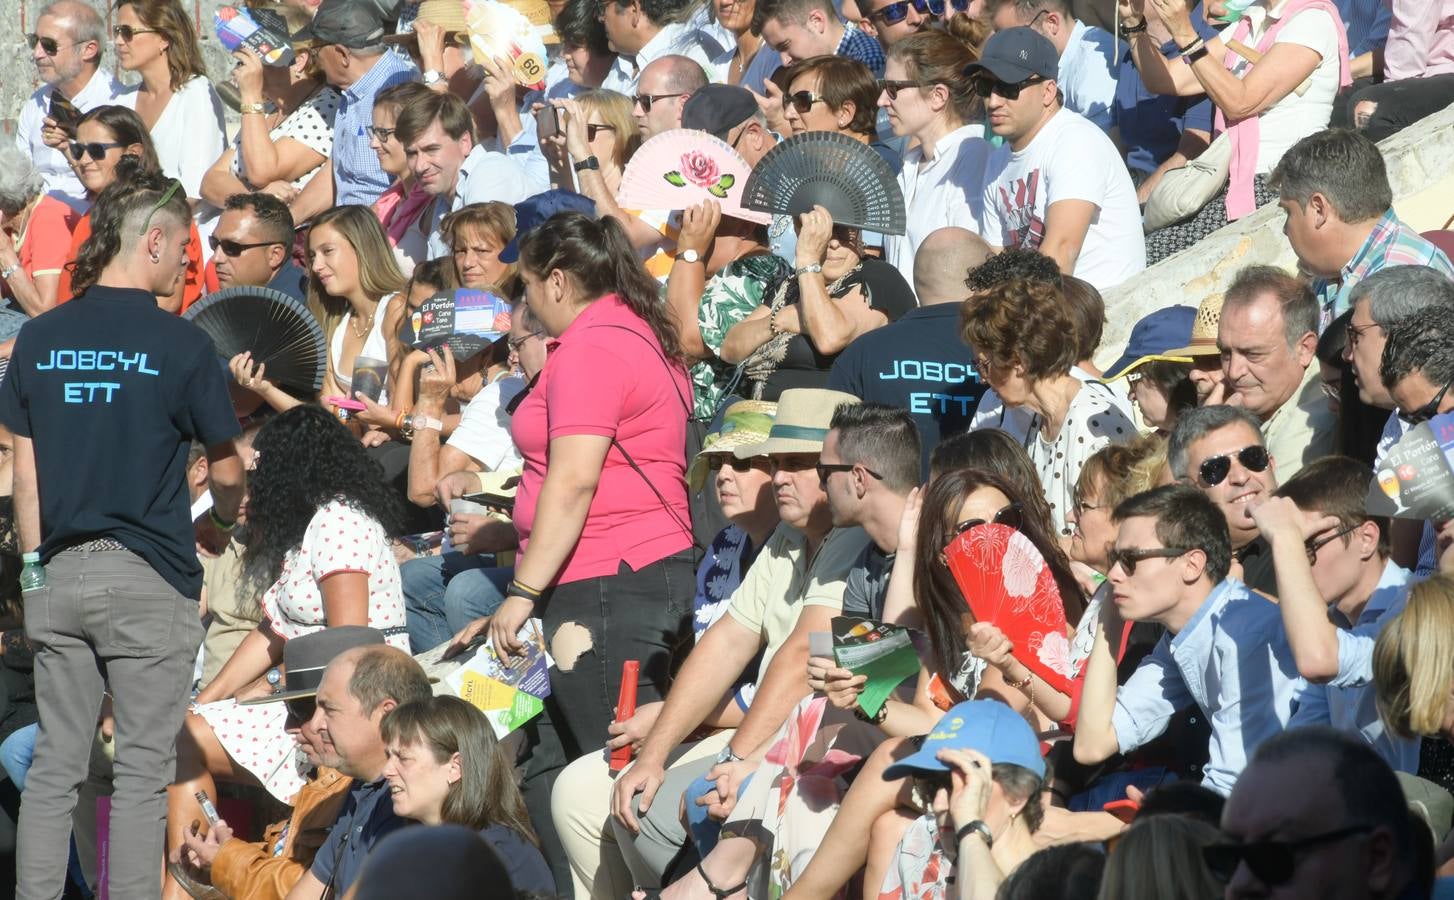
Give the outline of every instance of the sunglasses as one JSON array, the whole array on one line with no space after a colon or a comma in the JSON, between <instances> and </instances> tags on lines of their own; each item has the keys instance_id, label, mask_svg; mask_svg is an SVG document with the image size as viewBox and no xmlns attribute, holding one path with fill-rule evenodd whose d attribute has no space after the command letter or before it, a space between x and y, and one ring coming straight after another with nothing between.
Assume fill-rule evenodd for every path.
<instances>
[{"instance_id":1,"label":"sunglasses","mask_svg":"<svg viewBox=\"0 0 1454 900\"><path fill-rule=\"evenodd\" d=\"M942 15L944 7L943 0L897 0L869 14L867 18L871 21L879 21L887 25L898 24L906 19L910 5L921 15L931 14L935 16Z\"/></svg>"},{"instance_id":2,"label":"sunglasses","mask_svg":"<svg viewBox=\"0 0 1454 900\"><path fill-rule=\"evenodd\" d=\"M1224 884L1229 883L1241 865L1245 863L1254 876L1264 885L1269 887L1283 884L1292 878L1298 865L1300 855L1307 850L1320 845L1336 842L1356 835L1367 834L1375 829L1370 825L1355 825L1292 841L1260 841L1256 842L1215 844L1204 847L1202 851L1204 861L1211 874Z\"/></svg>"},{"instance_id":3,"label":"sunglasses","mask_svg":"<svg viewBox=\"0 0 1454 900\"><path fill-rule=\"evenodd\" d=\"M1403 420L1410 426L1418 425L1440 414L1439 408L1450 388L1454 385L1454 381L1446 382L1434 398L1423 406L1403 416Z\"/></svg>"},{"instance_id":4,"label":"sunglasses","mask_svg":"<svg viewBox=\"0 0 1454 900\"><path fill-rule=\"evenodd\" d=\"M284 701L287 712L288 721L300 724L305 723L313 718L316 708L316 699L311 697L293 699Z\"/></svg>"},{"instance_id":5,"label":"sunglasses","mask_svg":"<svg viewBox=\"0 0 1454 900\"><path fill-rule=\"evenodd\" d=\"M393 139L396 129L372 126L365 126L367 132L381 143L387 142Z\"/></svg>"},{"instance_id":6,"label":"sunglasses","mask_svg":"<svg viewBox=\"0 0 1454 900\"><path fill-rule=\"evenodd\" d=\"M161 32L157 29L141 28L136 28L129 25L117 25L112 28L112 33L113 37L118 38L123 42L130 43L136 35L143 34L157 34Z\"/></svg>"},{"instance_id":7,"label":"sunglasses","mask_svg":"<svg viewBox=\"0 0 1454 900\"><path fill-rule=\"evenodd\" d=\"M1128 576L1134 576L1137 565L1141 562L1153 558L1172 559L1182 556L1194 548L1176 547L1162 548L1132 549L1112 548L1108 549L1108 571L1119 564Z\"/></svg>"},{"instance_id":8,"label":"sunglasses","mask_svg":"<svg viewBox=\"0 0 1454 900\"><path fill-rule=\"evenodd\" d=\"M522 345L532 339L542 335L542 331L535 331L517 338L511 338L507 340L507 346L510 352L518 352Z\"/></svg>"},{"instance_id":9,"label":"sunglasses","mask_svg":"<svg viewBox=\"0 0 1454 900\"><path fill-rule=\"evenodd\" d=\"M69 141L68 148L71 156L75 161L80 162L89 155L92 160L99 162L103 160L110 149L123 148L125 144L113 142L94 142L84 143L76 141Z\"/></svg>"},{"instance_id":10,"label":"sunglasses","mask_svg":"<svg viewBox=\"0 0 1454 900\"><path fill-rule=\"evenodd\" d=\"M654 94L643 94L635 95L632 99L635 104L639 104L644 112L649 113L654 103L660 100L690 96L690 92L674 92L676 93Z\"/></svg>"},{"instance_id":11,"label":"sunglasses","mask_svg":"<svg viewBox=\"0 0 1454 900\"><path fill-rule=\"evenodd\" d=\"M954 535L961 535L975 527L987 524L997 524L1007 526L1019 531L1023 525L1023 507L1018 503L1012 503L998 510L991 520L987 521L981 518L973 518L962 521L955 525L953 531Z\"/></svg>"},{"instance_id":12,"label":"sunglasses","mask_svg":"<svg viewBox=\"0 0 1454 900\"><path fill-rule=\"evenodd\" d=\"M586 125L588 141L594 141L600 131L604 130L613 132L616 130L613 125L597 123L589 123ZM650 109L647 105L642 109Z\"/></svg>"},{"instance_id":13,"label":"sunglasses","mask_svg":"<svg viewBox=\"0 0 1454 900\"><path fill-rule=\"evenodd\" d=\"M824 464L820 462L814 466L821 484L826 491L827 480L834 472L848 472L856 468L857 464ZM882 475L864 466L862 470L877 480L882 480Z\"/></svg>"},{"instance_id":14,"label":"sunglasses","mask_svg":"<svg viewBox=\"0 0 1454 900\"><path fill-rule=\"evenodd\" d=\"M1235 457L1244 468L1251 472L1261 473L1269 467L1270 459L1265 446L1253 445L1231 453L1211 457L1202 461L1198 470L1199 479L1208 487L1213 487L1223 482L1230 473L1232 457Z\"/></svg>"},{"instance_id":15,"label":"sunglasses","mask_svg":"<svg viewBox=\"0 0 1454 900\"><path fill-rule=\"evenodd\" d=\"M214 234L208 237L208 244L214 252L220 251L229 257L237 257L247 250L282 243L274 241L244 243L226 239L219 239Z\"/></svg>"},{"instance_id":16,"label":"sunglasses","mask_svg":"<svg viewBox=\"0 0 1454 900\"><path fill-rule=\"evenodd\" d=\"M996 94L1008 101L1018 100L1023 90L1035 84L1043 82L1043 78L1036 76L1017 83L1010 83L990 78L977 78L972 81L976 95L986 100Z\"/></svg>"},{"instance_id":17,"label":"sunglasses","mask_svg":"<svg viewBox=\"0 0 1454 900\"><path fill-rule=\"evenodd\" d=\"M898 93L902 90L913 88L918 88L923 86L920 82L908 80L895 80L879 79L878 86L881 92L885 93L891 101L897 99Z\"/></svg>"},{"instance_id":18,"label":"sunglasses","mask_svg":"<svg viewBox=\"0 0 1454 900\"><path fill-rule=\"evenodd\" d=\"M768 466L767 461L759 456L745 459L739 459L729 453L717 453L708 457L707 465L711 472L716 472L725 466L740 474L748 472L756 467L760 467L765 470Z\"/></svg>"},{"instance_id":19,"label":"sunglasses","mask_svg":"<svg viewBox=\"0 0 1454 900\"><path fill-rule=\"evenodd\" d=\"M826 98L811 91L804 90L785 95L784 100L790 103L793 108L800 114L807 114L815 103L826 102Z\"/></svg>"},{"instance_id":20,"label":"sunglasses","mask_svg":"<svg viewBox=\"0 0 1454 900\"><path fill-rule=\"evenodd\" d=\"M54 57L63 49L76 46L78 42L73 42L62 46L53 38L41 36L32 33L25 36L30 50L34 50L38 44L46 56Z\"/></svg>"},{"instance_id":21,"label":"sunglasses","mask_svg":"<svg viewBox=\"0 0 1454 900\"><path fill-rule=\"evenodd\" d=\"M1343 528L1326 537L1316 540L1311 538L1303 542L1310 566L1315 565L1318 552L1324 546L1349 534L1356 529L1359 525L1351 525Z\"/></svg>"},{"instance_id":22,"label":"sunglasses","mask_svg":"<svg viewBox=\"0 0 1454 900\"><path fill-rule=\"evenodd\" d=\"M817 468L817 463L815 458L804 456L794 456L790 457L769 457L769 469L773 474L780 471L792 473L797 473Z\"/></svg>"}]
</instances>

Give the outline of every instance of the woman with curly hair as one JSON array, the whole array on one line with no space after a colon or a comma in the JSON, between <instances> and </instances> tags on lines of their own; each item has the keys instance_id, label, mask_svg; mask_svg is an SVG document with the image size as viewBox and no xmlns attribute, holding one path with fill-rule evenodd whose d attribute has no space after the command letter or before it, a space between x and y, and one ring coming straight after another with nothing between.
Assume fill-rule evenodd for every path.
<instances>
[{"instance_id":1,"label":"woman with curly hair","mask_svg":"<svg viewBox=\"0 0 1454 900\"><path fill-rule=\"evenodd\" d=\"M288 803L304 782L292 739L284 730L285 704L244 705L241 701L273 692L285 641L332 626L365 625L382 630L389 644L408 651L404 604L398 566L388 541L400 516L400 501L384 482L383 473L351 432L320 407L305 403L276 416L258 432L246 506L249 537L242 560L247 583L264 590L261 597L262 621L198 696L178 738L177 783L169 790L169 846L180 846L181 830L201 814L193 793L202 789L215 796L214 778L261 785L281 801Z\"/></svg>"}]
</instances>

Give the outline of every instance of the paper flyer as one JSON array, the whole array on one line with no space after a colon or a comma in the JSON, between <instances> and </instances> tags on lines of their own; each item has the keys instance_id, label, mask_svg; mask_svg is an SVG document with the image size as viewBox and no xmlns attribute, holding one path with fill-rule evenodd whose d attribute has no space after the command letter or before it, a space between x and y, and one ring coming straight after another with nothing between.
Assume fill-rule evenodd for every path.
<instances>
[{"instance_id":1,"label":"paper flyer","mask_svg":"<svg viewBox=\"0 0 1454 900\"><path fill-rule=\"evenodd\" d=\"M1408 431L1390 448L1371 481L1366 501L1368 515L1425 520L1443 520L1454 518L1454 466L1451 462L1451 454L1454 450L1454 413L1444 413L1418 425Z\"/></svg>"},{"instance_id":2,"label":"paper flyer","mask_svg":"<svg viewBox=\"0 0 1454 900\"><path fill-rule=\"evenodd\" d=\"M838 666L868 677L857 703L867 716L876 716L890 694L904 681L918 672L920 667L919 656L913 644L909 630L903 627L856 618L839 616L834 618L831 625L834 644L833 654Z\"/></svg>"},{"instance_id":3,"label":"paper flyer","mask_svg":"<svg viewBox=\"0 0 1454 900\"><path fill-rule=\"evenodd\" d=\"M542 712L544 698L550 695L549 669L554 663L544 647L541 620L531 618L516 635L525 645L525 653L514 658L508 666L500 662L488 640L473 651L468 651L453 660L432 660L428 664L422 655L420 661L428 672L463 661L441 679L449 692L471 703L485 714L499 738L503 738Z\"/></svg>"}]
</instances>

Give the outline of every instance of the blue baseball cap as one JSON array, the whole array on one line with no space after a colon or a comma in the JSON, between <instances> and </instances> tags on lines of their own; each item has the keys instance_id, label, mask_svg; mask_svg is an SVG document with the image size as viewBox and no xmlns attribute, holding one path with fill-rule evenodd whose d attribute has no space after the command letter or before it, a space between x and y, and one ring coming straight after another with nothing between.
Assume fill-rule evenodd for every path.
<instances>
[{"instance_id":1,"label":"blue baseball cap","mask_svg":"<svg viewBox=\"0 0 1454 900\"><path fill-rule=\"evenodd\" d=\"M557 189L536 194L514 205L516 217L516 234L501 251L498 257L500 261L508 264L517 262L519 257L519 241L522 236L556 214L564 212L579 212L593 217L597 215L595 202L584 195L570 191Z\"/></svg>"},{"instance_id":2,"label":"blue baseball cap","mask_svg":"<svg viewBox=\"0 0 1454 900\"><path fill-rule=\"evenodd\" d=\"M976 700L962 703L950 709L927 736L918 751L888 767L883 774L884 779L891 780L923 773L945 773L951 768L936 758L941 749L974 750L985 755L992 762L1018 765L1043 778L1046 770L1038 738L1025 719L1002 702L990 700Z\"/></svg>"},{"instance_id":3,"label":"blue baseball cap","mask_svg":"<svg viewBox=\"0 0 1454 900\"><path fill-rule=\"evenodd\" d=\"M1124 377L1143 364L1154 361L1182 362L1189 363L1194 361L1192 357L1178 355L1171 351L1187 346L1198 310L1190 307L1177 305L1157 310L1140 319L1133 327L1124 354L1104 374L1103 380L1109 381Z\"/></svg>"},{"instance_id":4,"label":"blue baseball cap","mask_svg":"<svg viewBox=\"0 0 1454 900\"><path fill-rule=\"evenodd\" d=\"M1018 84L1036 76L1048 80L1058 80L1059 57L1054 44L1042 34L1029 27L1021 26L996 31L984 45L978 60L964 67L964 75L972 77L982 70L1005 83Z\"/></svg>"}]
</instances>

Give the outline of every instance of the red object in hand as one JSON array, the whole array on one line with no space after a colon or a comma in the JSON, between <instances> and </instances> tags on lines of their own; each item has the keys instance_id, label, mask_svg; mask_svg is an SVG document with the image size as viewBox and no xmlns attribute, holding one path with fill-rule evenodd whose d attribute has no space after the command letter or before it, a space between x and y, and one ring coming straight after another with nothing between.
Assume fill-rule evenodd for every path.
<instances>
[{"instance_id":1,"label":"red object in hand","mask_svg":"<svg viewBox=\"0 0 1454 900\"><path fill-rule=\"evenodd\" d=\"M637 686L640 670L640 662L636 660L628 660L623 663L621 684L616 712L618 722L626 722L635 715L637 702ZM609 764L610 771L614 773L621 771L633 758L633 747L628 743L612 751Z\"/></svg>"}]
</instances>

